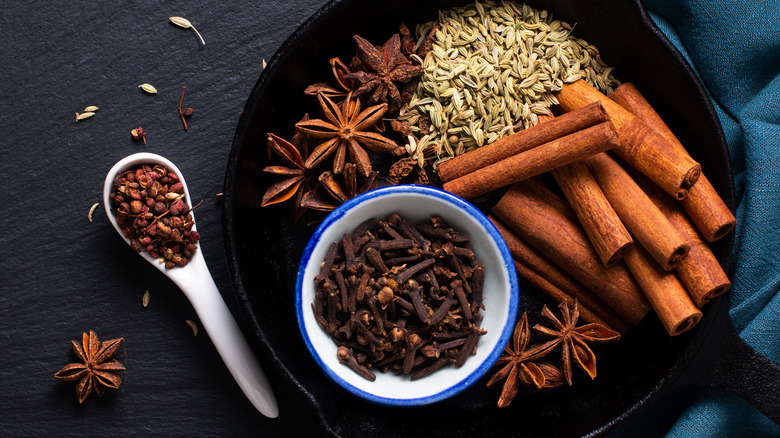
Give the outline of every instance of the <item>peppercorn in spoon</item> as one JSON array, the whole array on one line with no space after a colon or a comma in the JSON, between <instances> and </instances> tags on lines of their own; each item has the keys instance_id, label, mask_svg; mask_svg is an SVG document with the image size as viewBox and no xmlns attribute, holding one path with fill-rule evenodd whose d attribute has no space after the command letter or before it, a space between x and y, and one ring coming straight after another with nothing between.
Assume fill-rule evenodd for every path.
<instances>
[{"instance_id":1,"label":"peppercorn in spoon","mask_svg":"<svg viewBox=\"0 0 780 438\"><path fill-rule=\"evenodd\" d=\"M117 162L108 173L104 185L103 200L108 218L121 237L136 250L142 249L140 255L172 280L185 294L192 304L205 329L232 375L246 396L259 411L267 417L274 418L278 416L279 410L272 388L245 338L225 303L211 276L200 248L195 249L194 245L198 238L194 219L191 215L192 204L183 175L173 163L161 156L149 153L136 153ZM112 201L112 194L116 189L114 182L129 170L144 164L152 167L159 165L177 176L170 178L171 191L164 190L165 202L159 202L165 209L158 212L161 208L153 202L155 195L150 198L149 205L136 202L140 196L125 186L123 198L124 205L120 205L120 215L130 216L147 222L141 224L146 231L155 225L154 234L160 233L175 241L186 240L183 235L186 230L191 243L178 250L174 257L169 253L165 263L159 251L167 251L162 247L154 247L153 241L139 242L145 238L133 236L135 243L128 239L118 220ZM152 169L144 178L143 186L152 185L160 175ZM178 217L175 210L184 210L187 224L176 224L173 217ZM169 217L166 225L161 219L165 216ZM142 245L152 250L152 254L144 249ZM173 187L178 182L182 186ZM132 175L131 182L136 182ZM157 183L155 190L161 186Z\"/></svg>"}]
</instances>

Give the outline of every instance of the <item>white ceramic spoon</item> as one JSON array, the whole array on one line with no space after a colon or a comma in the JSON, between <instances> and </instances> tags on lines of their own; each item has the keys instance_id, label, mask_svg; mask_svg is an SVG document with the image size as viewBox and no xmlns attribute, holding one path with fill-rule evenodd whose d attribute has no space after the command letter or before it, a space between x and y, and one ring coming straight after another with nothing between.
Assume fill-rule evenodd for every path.
<instances>
[{"instance_id":1,"label":"white ceramic spoon","mask_svg":"<svg viewBox=\"0 0 780 438\"><path fill-rule=\"evenodd\" d=\"M167 276L183 291L193 306L201 322L227 367L246 396L259 411L267 417L274 418L278 416L279 410L273 391L255 356L224 301L212 278L199 247L190 261L185 266L166 269L160 261L151 257L148 252L140 252L141 256ZM112 167L105 180L103 194L103 201L108 218L121 237L129 244L129 239L125 238L115 218L109 196L113 189L113 183L117 175L130 168L142 164L160 164L176 174L184 187L186 203L192 208L190 195L183 175L173 163L161 156L149 153L137 153L122 159ZM196 225L191 229L196 230Z\"/></svg>"}]
</instances>

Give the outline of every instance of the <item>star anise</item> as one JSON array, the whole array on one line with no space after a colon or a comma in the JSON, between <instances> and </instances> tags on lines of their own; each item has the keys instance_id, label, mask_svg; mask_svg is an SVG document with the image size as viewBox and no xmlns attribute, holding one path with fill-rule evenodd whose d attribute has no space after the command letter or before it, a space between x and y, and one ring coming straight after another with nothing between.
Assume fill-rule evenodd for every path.
<instances>
[{"instance_id":1,"label":"star anise","mask_svg":"<svg viewBox=\"0 0 780 438\"><path fill-rule=\"evenodd\" d=\"M308 151L308 145L306 134L297 129L290 142L274 134L269 133L267 143L269 160L276 158L281 161L280 165L272 165L265 167L262 171L282 178L269 186L262 199L261 206L265 206L283 202L292 198L296 209L296 220L304 211L300 205L303 195L310 190L310 182L313 177L313 167L306 165L305 161ZM300 121L309 121L308 113Z\"/></svg>"},{"instance_id":2,"label":"star anise","mask_svg":"<svg viewBox=\"0 0 780 438\"><path fill-rule=\"evenodd\" d=\"M116 389L121 385L121 378L115 373L126 369L123 365L115 359L111 359L121 346L124 338L118 338L100 343L97 335L94 331L90 331L88 336L85 332L82 337L82 345L75 341L71 341L73 350L81 362L69 364L53 375L55 378L68 382L78 381L76 388L78 402L81 403L89 396L93 389L99 396L103 395L106 387Z\"/></svg>"},{"instance_id":3,"label":"star anise","mask_svg":"<svg viewBox=\"0 0 780 438\"><path fill-rule=\"evenodd\" d=\"M313 84L307 87L304 91L305 94L315 96L321 93L325 95L336 103L343 101L354 88L354 81L345 79L345 76L351 73L350 69L337 56L329 60L332 75L336 85L334 86L328 83L322 82Z\"/></svg>"},{"instance_id":4,"label":"star anise","mask_svg":"<svg viewBox=\"0 0 780 438\"><path fill-rule=\"evenodd\" d=\"M370 159L364 147L374 152L391 152L399 146L393 141L375 132L368 131L380 120L387 110L387 104L383 104L372 106L362 111L360 101L351 99L349 95L340 107L323 93L317 95L323 118L298 122L295 127L316 139L325 141L317 146L305 162L305 166L312 169L334 154L333 173L338 174L342 173L346 160L347 153L361 175L368 177L372 170Z\"/></svg>"},{"instance_id":5,"label":"star anise","mask_svg":"<svg viewBox=\"0 0 780 438\"><path fill-rule=\"evenodd\" d=\"M507 346L496 363L497 367L503 365L500 370L493 375L487 383L487 387L491 387L506 378L498 403L498 407L504 407L510 404L521 387L527 392L532 392L547 387L552 387L560 385L560 373L556 367L546 363L538 364L531 362L548 354L556 346L554 341L528 347L530 333L528 325L527 314L523 313L521 319L515 327L511 341L511 347Z\"/></svg>"},{"instance_id":6,"label":"star anise","mask_svg":"<svg viewBox=\"0 0 780 438\"><path fill-rule=\"evenodd\" d=\"M572 301L564 301L560 303L559 308L561 312L562 320L558 319L545 305L541 314L550 321L553 327L548 327L541 325L535 325L533 330L556 338L550 341L555 346L561 343L562 349L562 371L568 385L572 385L571 357L573 356L576 362L592 379L596 377L596 357L587 342L601 343L619 340L620 334L602 325L593 323L578 327L576 326L579 316L578 304L576 299Z\"/></svg>"},{"instance_id":7,"label":"star anise","mask_svg":"<svg viewBox=\"0 0 780 438\"><path fill-rule=\"evenodd\" d=\"M386 102L390 113L394 113L399 110L403 102L399 88L399 84L405 84L422 75L424 69L419 65L413 65L409 59L401 52L401 42L399 34L395 34L387 41L379 49L363 38L357 35L353 37L356 43L357 57L365 70L355 71L344 76L345 80L356 80L360 85L354 94L359 97L367 94L367 104Z\"/></svg>"},{"instance_id":8,"label":"star anise","mask_svg":"<svg viewBox=\"0 0 780 438\"><path fill-rule=\"evenodd\" d=\"M330 171L323 172L318 178L319 182L318 186L304 196L301 202L302 206L315 210L328 212L331 211L348 200L360 194L377 187L376 177L378 173L374 170L363 181L359 187L357 181L356 166L352 163L346 163L345 167L340 179Z\"/></svg>"}]
</instances>

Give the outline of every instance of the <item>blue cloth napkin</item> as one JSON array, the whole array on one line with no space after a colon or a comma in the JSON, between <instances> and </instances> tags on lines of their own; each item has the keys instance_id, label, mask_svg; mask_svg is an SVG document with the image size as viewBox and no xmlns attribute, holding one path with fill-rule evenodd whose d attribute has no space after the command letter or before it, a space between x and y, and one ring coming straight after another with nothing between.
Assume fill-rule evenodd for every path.
<instances>
[{"instance_id":1,"label":"blue cloth napkin","mask_svg":"<svg viewBox=\"0 0 780 438\"><path fill-rule=\"evenodd\" d=\"M737 222L730 275L733 283L729 297L731 318L739 335L757 351L775 362L780 363L780 222L780 0L644 0L645 5L657 25L693 66L710 94L727 140L733 169L737 204ZM705 389L681 416L668 433L670 437L763 436L780 436L780 428L739 397L719 391Z\"/></svg>"}]
</instances>

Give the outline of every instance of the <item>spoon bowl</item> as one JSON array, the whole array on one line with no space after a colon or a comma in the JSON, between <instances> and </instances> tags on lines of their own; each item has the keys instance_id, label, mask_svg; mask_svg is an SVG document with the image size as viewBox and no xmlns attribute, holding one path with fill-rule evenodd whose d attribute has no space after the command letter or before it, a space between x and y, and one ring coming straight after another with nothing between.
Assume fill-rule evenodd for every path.
<instances>
[{"instance_id":1,"label":"spoon bowl","mask_svg":"<svg viewBox=\"0 0 780 438\"><path fill-rule=\"evenodd\" d=\"M114 228L129 246L131 240L125 237L116 219L116 215L113 211L110 196L114 189L114 180L126 170L144 164L159 164L164 166L170 171L177 175L184 188L184 195L183 200L191 210L192 208L191 199L187 185L181 172L173 163L160 155L149 153L137 153L124 158L116 163L108 173L104 183L103 194L103 204L109 220ZM138 253L143 258L174 281L179 286L178 279L193 275L186 268L192 265L196 257L203 259L200 249L193 254L192 260L185 266L172 269L167 269L161 261L152 257L148 252L142 251ZM193 225L192 230L197 231L197 225L193 215Z\"/></svg>"},{"instance_id":2,"label":"spoon bowl","mask_svg":"<svg viewBox=\"0 0 780 438\"><path fill-rule=\"evenodd\" d=\"M278 417L279 410L272 388L244 336L226 305L211 276L200 247L186 265L166 268L164 263L152 257L148 252L143 251L138 254L168 277L181 289L192 304L201 322L227 367L246 396L261 413L271 418ZM110 199L115 179L126 170L142 164L160 164L177 175L184 189L184 201L192 210L191 198L183 174L173 163L162 156L150 153L136 153L125 158L116 163L107 174L103 190L103 202L108 219L123 240L130 245L130 240L126 238L117 221ZM197 226L193 215L193 230L197 231Z\"/></svg>"}]
</instances>

